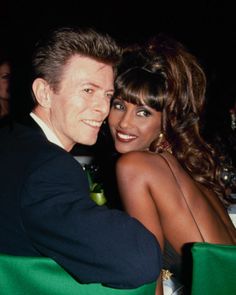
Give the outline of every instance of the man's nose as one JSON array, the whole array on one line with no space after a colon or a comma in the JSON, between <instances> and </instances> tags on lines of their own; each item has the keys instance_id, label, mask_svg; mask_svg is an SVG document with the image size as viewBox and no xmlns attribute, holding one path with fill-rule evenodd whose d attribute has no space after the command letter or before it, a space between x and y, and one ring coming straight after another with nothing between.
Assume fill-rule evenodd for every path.
<instances>
[{"instance_id":1,"label":"man's nose","mask_svg":"<svg viewBox=\"0 0 236 295\"><path fill-rule=\"evenodd\" d=\"M98 95L95 99L95 109L96 111L101 113L105 116L107 116L109 112L110 108L110 101L106 96L102 95Z\"/></svg>"}]
</instances>

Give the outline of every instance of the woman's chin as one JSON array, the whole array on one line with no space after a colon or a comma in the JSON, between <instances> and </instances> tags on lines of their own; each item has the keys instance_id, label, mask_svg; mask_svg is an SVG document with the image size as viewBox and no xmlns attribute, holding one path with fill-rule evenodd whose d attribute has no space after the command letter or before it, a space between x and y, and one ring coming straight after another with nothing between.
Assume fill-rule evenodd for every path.
<instances>
[{"instance_id":1,"label":"woman's chin","mask_svg":"<svg viewBox=\"0 0 236 295\"><path fill-rule=\"evenodd\" d=\"M122 145L122 148L119 144L119 146L115 146L117 152L121 154L127 153L133 150L133 149L127 147L123 147Z\"/></svg>"}]
</instances>

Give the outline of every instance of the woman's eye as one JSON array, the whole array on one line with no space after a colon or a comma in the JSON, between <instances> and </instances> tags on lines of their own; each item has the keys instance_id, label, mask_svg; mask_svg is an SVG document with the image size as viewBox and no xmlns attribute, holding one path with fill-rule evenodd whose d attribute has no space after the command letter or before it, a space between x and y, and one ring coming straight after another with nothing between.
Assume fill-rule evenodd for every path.
<instances>
[{"instance_id":1,"label":"woman's eye","mask_svg":"<svg viewBox=\"0 0 236 295\"><path fill-rule=\"evenodd\" d=\"M5 80L10 80L10 74L4 74L1 78Z\"/></svg>"},{"instance_id":2,"label":"woman's eye","mask_svg":"<svg viewBox=\"0 0 236 295\"><path fill-rule=\"evenodd\" d=\"M119 110L123 110L124 108L123 104L122 104L118 102L113 102L112 107L115 109Z\"/></svg>"},{"instance_id":3,"label":"woman's eye","mask_svg":"<svg viewBox=\"0 0 236 295\"><path fill-rule=\"evenodd\" d=\"M147 110L141 110L137 112L137 115L143 117L148 117L152 114Z\"/></svg>"}]
</instances>

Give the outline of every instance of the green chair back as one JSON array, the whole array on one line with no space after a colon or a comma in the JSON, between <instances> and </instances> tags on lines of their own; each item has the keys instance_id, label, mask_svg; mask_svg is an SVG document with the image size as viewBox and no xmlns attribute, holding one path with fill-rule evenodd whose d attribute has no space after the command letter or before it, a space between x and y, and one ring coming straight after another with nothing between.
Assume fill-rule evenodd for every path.
<instances>
[{"instance_id":1,"label":"green chair back","mask_svg":"<svg viewBox=\"0 0 236 295\"><path fill-rule=\"evenodd\" d=\"M192 281L192 295L236 295L236 246L224 245L205 243L194 243L192 249L193 266Z\"/></svg>"},{"instance_id":2,"label":"green chair back","mask_svg":"<svg viewBox=\"0 0 236 295\"><path fill-rule=\"evenodd\" d=\"M90 284L81 284L78 282L53 260L49 258L39 257L25 257L0 254L0 294L3 295L79 295L154 295L156 283L155 282L150 284L144 285L136 289L117 289L106 287L98 283Z\"/></svg>"}]
</instances>

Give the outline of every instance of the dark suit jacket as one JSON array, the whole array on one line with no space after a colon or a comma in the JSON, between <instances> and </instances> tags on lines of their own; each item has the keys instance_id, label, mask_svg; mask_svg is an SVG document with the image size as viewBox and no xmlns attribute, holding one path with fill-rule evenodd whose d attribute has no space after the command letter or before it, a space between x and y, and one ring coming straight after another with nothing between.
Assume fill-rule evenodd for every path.
<instances>
[{"instance_id":1,"label":"dark suit jacket","mask_svg":"<svg viewBox=\"0 0 236 295\"><path fill-rule=\"evenodd\" d=\"M155 237L136 220L130 217L123 212L109 209L104 206L98 207L89 197L89 190L86 176L80 164L68 153L59 147L49 142L38 125L34 128L15 123L11 126L0 128L0 252L23 256L48 256L55 260L77 279L81 282L100 282L117 288L132 288L155 280L160 272L161 264L161 252Z\"/></svg>"}]
</instances>

